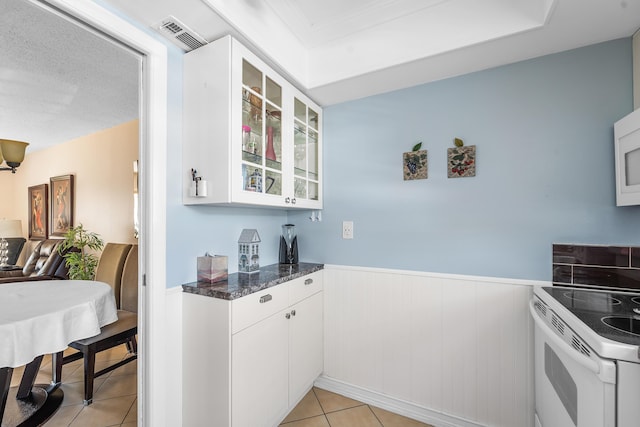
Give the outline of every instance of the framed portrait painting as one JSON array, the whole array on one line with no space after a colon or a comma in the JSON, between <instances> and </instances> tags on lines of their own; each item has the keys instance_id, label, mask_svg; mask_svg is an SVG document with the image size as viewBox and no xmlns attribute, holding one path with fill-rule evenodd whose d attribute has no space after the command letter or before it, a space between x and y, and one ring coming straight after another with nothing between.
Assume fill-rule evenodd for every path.
<instances>
[{"instance_id":1,"label":"framed portrait painting","mask_svg":"<svg viewBox=\"0 0 640 427\"><path fill-rule=\"evenodd\" d=\"M42 240L47 238L48 234L48 184L40 184L42 185L33 186L28 188L28 195L29 229L28 236L30 240Z\"/></svg>"},{"instance_id":2,"label":"framed portrait painting","mask_svg":"<svg viewBox=\"0 0 640 427\"><path fill-rule=\"evenodd\" d=\"M74 175L66 175L50 178L50 187L51 195L50 199L51 207L50 212L51 216L50 223L51 236L64 236L69 229L73 226L74 190Z\"/></svg>"}]
</instances>

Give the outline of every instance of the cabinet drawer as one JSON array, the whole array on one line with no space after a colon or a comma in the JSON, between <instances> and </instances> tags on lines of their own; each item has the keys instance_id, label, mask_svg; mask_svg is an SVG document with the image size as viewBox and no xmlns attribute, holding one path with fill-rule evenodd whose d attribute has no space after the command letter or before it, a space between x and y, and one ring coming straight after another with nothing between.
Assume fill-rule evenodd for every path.
<instances>
[{"instance_id":1,"label":"cabinet drawer","mask_svg":"<svg viewBox=\"0 0 640 427\"><path fill-rule=\"evenodd\" d=\"M285 283L260 291L232 301L231 314L231 332L233 334L270 316L284 309L289 306L289 283Z\"/></svg>"},{"instance_id":2,"label":"cabinet drawer","mask_svg":"<svg viewBox=\"0 0 640 427\"><path fill-rule=\"evenodd\" d=\"M289 282L290 286L290 303L294 304L322 290L323 288L323 271L318 271Z\"/></svg>"}]
</instances>

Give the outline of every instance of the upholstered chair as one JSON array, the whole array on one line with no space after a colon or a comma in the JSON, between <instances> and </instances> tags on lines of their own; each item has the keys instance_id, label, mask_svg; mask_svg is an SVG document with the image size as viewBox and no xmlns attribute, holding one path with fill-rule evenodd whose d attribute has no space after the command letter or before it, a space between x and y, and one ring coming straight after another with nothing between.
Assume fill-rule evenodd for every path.
<instances>
[{"instance_id":1,"label":"upholstered chair","mask_svg":"<svg viewBox=\"0 0 640 427\"><path fill-rule=\"evenodd\" d=\"M117 307L121 308L120 298L121 284L122 276L125 260L131 248L132 244L111 243L107 243L102 252L96 269L95 280L107 283L113 288Z\"/></svg>"},{"instance_id":2,"label":"upholstered chair","mask_svg":"<svg viewBox=\"0 0 640 427\"><path fill-rule=\"evenodd\" d=\"M58 251L58 247L62 240L56 239L49 239L41 241L37 244L28 258L22 270L6 271L0 271L0 283L9 282L33 280L68 279L68 273L63 256Z\"/></svg>"}]
</instances>

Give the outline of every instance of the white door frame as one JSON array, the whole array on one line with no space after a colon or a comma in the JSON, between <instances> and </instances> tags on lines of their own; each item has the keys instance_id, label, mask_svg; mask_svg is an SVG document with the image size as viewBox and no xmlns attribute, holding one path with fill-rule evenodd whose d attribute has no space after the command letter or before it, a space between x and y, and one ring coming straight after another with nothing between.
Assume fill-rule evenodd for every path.
<instances>
[{"instance_id":1,"label":"white door frame","mask_svg":"<svg viewBox=\"0 0 640 427\"><path fill-rule=\"evenodd\" d=\"M33 2L42 1L99 30L144 55L140 98L141 104L139 155L140 163L139 177L140 181L140 213L141 217L139 275L146 285L139 288L139 334L140 338L138 366L138 426L164 427L167 419L166 413L171 410L167 397L168 391L164 386L166 373L172 371L167 368L165 335L166 289L166 193L167 105L167 49L163 44L129 22L90 0L29 0Z\"/></svg>"}]
</instances>

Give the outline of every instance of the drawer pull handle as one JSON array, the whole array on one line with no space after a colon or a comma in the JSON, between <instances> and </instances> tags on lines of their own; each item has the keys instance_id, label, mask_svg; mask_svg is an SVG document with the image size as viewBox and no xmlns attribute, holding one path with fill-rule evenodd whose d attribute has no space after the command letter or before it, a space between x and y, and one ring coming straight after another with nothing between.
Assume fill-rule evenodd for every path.
<instances>
[{"instance_id":1,"label":"drawer pull handle","mask_svg":"<svg viewBox=\"0 0 640 427\"><path fill-rule=\"evenodd\" d=\"M290 313L286 313L285 316L286 319L290 319L291 315Z\"/></svg>"},{"instance_id":2,"label":"drawer pull handle","mask_svg":"<svg viewBox=\"0 0 640 427\"><path fill-rule=\"evenodd\" d=\"M304 282L305 285L309 285L313 283L313 279L309 279L311 278L307 279Z\"/></svg>"},{"instance_id":3,"label":"drawer pull handle","mask_svg":"<svg viewBox=\"0 0 640 427\"><path fill-rule=\"evenodd\" d=\"M291 312L291 316L295 316L296 314L296 310L292 310Z\"/></svg>"},{"instance_id":4,"label":"drawer pull handle","mask_svg":"<svg viewBox=\"0 0 640 427\"><path fill-rule=\"evenodd\" d=\"M263 296L261 296L259 302L261 303L265 303L272 300L272 296L271 294L267 294Z\"/></svg>"}]
</instances>

